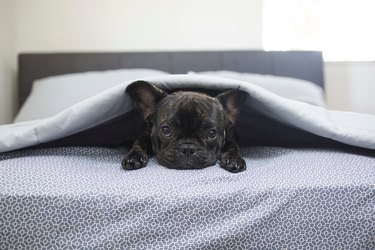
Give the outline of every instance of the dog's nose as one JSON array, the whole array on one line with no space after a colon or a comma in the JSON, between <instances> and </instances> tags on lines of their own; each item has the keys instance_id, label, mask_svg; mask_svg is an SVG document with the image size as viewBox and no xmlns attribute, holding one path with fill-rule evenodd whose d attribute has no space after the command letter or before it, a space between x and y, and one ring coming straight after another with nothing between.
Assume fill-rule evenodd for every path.
<instances>
[{"instance_id":1,"label":"dog's nose","mask_svg":"<svg viewBox=\"0 0 375 250\"><path fill-rule=\"evenodd\" d=\"M179 147L179 151L184 155L186 156L190 156L194 154L195 153L197 149L196 145L190 143L188 144L183 144Z\"/></svg>"}]
</instances>

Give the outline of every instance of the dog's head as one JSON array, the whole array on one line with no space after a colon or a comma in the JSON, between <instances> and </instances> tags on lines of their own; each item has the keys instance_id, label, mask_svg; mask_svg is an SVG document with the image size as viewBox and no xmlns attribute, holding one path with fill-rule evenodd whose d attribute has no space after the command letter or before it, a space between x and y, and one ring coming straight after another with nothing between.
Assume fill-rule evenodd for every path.
<instances>
[{"instance_id":1,"label":"dog's head","mask_svg":"<svg viewBox=\"0 0 375 250\"><path fill-rule=\"evenodd\" d=\"M218 158L220 151L225 144L228 130L234 125L239 114L240 107L245 100L247 95L246 93L238 90L232 90L222 93L215 97L212 97L202 93L183 91L176 92L169 94L157 87L145 81L138 81L127 87L127 92L135 102L141 112L143 119L149 126L150 130L150 134L153 150L159 163L167 167L179 169L202 168L215 164Z\"/></svg>"}]
</instances>

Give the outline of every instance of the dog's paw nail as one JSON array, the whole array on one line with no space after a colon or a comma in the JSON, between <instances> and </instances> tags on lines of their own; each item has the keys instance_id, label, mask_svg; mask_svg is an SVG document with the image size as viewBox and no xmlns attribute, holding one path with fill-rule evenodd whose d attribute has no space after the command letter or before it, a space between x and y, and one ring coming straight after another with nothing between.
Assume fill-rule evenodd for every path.
<instances>
[{"instance_id":1,"label":"dog's paw nail","mask_svg":"<svg viewBox=\"0 0 375 250\"><path fill-rule=\"evenodd\" d=\"M141 168L146 166L148 162L148 157L145 153L137 151L131 151L124 159L122 162L122 165L123 169L129 170L133 170Z\"/></svg>"},{"instance_id":2,"label":"dog's paw nail","mask_svg":"<svg viewBox=\"0 0 375 250\"><path fill-rule=\"evenodd\" d=\"M226 159L222 161L221 166L223 168L229 171L229 172L236 173L246 170L246 162L240 157L237 158L235 157L231 159Z\"/></svg>"}]
</instances>

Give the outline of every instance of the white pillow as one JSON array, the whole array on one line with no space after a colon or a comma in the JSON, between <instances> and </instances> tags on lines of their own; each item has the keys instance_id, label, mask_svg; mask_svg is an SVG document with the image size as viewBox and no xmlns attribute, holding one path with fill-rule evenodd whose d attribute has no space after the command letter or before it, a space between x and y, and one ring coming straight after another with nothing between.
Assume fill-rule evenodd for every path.
<instances>
[{"instance_id":1,"label":"white pillow","mask_svg":"<svg viewBox=\"0 0 375 250\"><path fill-rule=\"evenodd\" d=\"M274 93L283 97L305 102L318 106L325 106L324 96L324 92L322 88L315 84L311 82L303 80L293 78L277 76L269 75L265 75L249 73L242 73L231 71L222 70L222 71L191 72L187 74L196 74L211 75L245 81L254 84L270 91Z\"/></svg>"},{"instance_id":2,"label":"white pillow","mask_svg":"<svg viewBox=\"0 0 375 250\"><path fill-rule=\"evenodd\" d=\"M32 90L13 122L18 122L45 118L54 115L75 104L91 97L99 93L125 81L135 79L151 76L164 75L168 74L168 73L156 70L148 69L121 69L117 70L113 70L93 72L77 73L50 77L37 80L33 83Z\"/></svg>"}]
</instances>

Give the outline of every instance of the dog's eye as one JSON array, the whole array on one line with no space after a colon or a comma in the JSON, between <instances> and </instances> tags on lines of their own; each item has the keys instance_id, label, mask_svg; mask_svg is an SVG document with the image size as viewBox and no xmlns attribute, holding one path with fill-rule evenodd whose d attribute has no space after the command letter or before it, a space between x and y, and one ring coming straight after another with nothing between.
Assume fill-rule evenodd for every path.
<instances>
[{"instance_id":1,"label":"dog's eye","mask_svg":"<svg viewBox=\"0 0 375 250\"><path fill-rule=\"evenodd\" d=\"M171 134L171 128L167 126L162 126L162 128L161 128L164 135L166 136L170 136Z\"/></svg>"},{"instance_id":2,"label":"dog's eye","mask_svg":"<svg viewBox=\"0 0 375 250\"><path fill-rule=\"evenodd\" d=\"M217 135L217 131L213 129L209 130L207 135L209 139L215 139Z\"/></svg>"}]
</instances>

